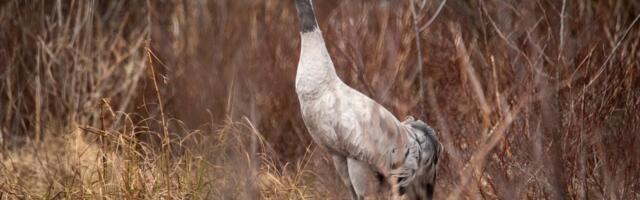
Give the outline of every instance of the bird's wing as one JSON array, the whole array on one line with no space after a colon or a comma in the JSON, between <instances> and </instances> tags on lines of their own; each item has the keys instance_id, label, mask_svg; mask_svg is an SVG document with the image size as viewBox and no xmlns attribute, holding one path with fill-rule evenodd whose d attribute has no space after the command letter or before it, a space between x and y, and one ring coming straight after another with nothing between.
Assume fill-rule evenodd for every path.
<instances>
[{"instance_id":1,"label":"bird's wing","mask_svg":"<svg viewBox=\"0 0 640 200\"><path fill-rule=\"evenodd\" d=\"M341 129L335 131L342 134L344 140L348 147L347 152L351 157L368 163L383 175L396 181L399 186L406 186L412 183L417 173L427 168L429 163L433 163L437 158L439 146L432 129L422 121L416 120L411 117L401 122L388 110L367 96L345 85L343 89L338 91L340 117Z\"/></svg>"},{"instance_id":2,"label":"bird's wing","mask_svg":"<svg viewBox=\"0 0 640 200\"><path fill-rule=\"evenodd\" d=\"M389 111L375 101L363 94L345 85L337 92L341 100L339 104L341 108L339 116L342 118L338 122L343 123L340 127L345 127L337 131L341 133L348 144L347 150L351 156L358 160L364 161L374 166L383 174L388 175L391 169L402 165L409 149L407 145L408 144L409 128L403 124Z\"/></svg>"}]
</instances>

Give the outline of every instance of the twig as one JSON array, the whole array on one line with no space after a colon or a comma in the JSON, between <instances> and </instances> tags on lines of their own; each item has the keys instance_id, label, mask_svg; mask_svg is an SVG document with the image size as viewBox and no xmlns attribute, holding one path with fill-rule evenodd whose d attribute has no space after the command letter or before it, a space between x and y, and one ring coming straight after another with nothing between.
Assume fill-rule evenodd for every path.
<instances>
[{"instance_id":1,"label":"twig","mask_svg":"<svg viewBox=\"0 0 640 200\"><path fill-rule=\"evenodd\" d=\"M560 15L560 25L559 36L560 40L558 50L558 59L560 59L562 55L563 48L564 42L564 37L565 19L566 1L567 0L563 0L562 3L562 7Z\"/></svg>"},{"instance_id":2,"label":"twig","mask_svg":"<svg viewBox=\"0 0 640 200\"><path fill-rule=\"evenodd\" d=\"M413 24L415 35L415 42L417 54L417 62L415 72L412 74L417 75L419 81L418 92L420 116L424 116L424 106L422 102L424 98L424 93L423 88L424 84L423 79L423 65L422 67L423 62L421 45L420 40L420 30L418 27L419 18L418 17L418 12L415 7L415 0L411 0L410 8L412 13L413 20ZM410 80L412 83L416 77L412 77Z\"/></svg>"},{"instance_id":3,"label":"twig","mask_svg":"<svg viewBox=\"0 0 640 200\"><path fill-rule=\"evenodd\" d=\"M426 29L426 28L432 24L439 14L447 1L448 0L442 0L442 1L438 8L434 14L431 18L426 24L419 28L419 30L420 32Z\"/></svg>"},{"instance_id":4,"label":"twig","mask_svg":"<svg viewBox=\"0 0 640 200\"><path fill-rule=\"evenodd\" d=\"M585 90L597 80L604 71L606 67L605 66L609 61L617 50L620 45L624 39L625 39L629 32L636 23L640 18L640 14L638 14L631 24L625 31L622 37L618 40L616 44L610 53L600 67L600 69L597 73L588 83L585 88Z\"/></svg>"},{"instance_id":5,"label":"twig","mask_svg":"<svg viewBox=\"0 0 640 200\"><path fill-rule=\"evenodd\" d=\"M461 173L460 183L447 199L460 199L460 194L466 187L474 173L474 172L483 168L486 158L494 147L497 145L500 140L505 137L508 132L507 131L510 126L517 117L521 110L527 106L531 102L526 99L527 95L522 95L517 102L522 102L516 105L509 111L505 111L505 115L500 122L496 123L495 128L492 128L493 131L489 134L490 136L470 158L469 163Z\"/></svg>"}]
</instances>

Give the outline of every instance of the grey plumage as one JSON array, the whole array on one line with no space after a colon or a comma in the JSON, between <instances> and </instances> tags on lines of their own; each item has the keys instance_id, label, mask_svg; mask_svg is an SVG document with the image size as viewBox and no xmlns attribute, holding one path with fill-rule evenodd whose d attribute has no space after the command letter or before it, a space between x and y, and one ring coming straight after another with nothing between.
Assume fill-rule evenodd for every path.
<instances>
[{"instance_id":1,"label":"grey plumage","mask_svg":"<svg viewBox=\"0 0 640 200\"><path fill-rule=\"evenodd\" d=\"M369 196L406 192L408 196L417 198L424 197L413 194L425 193L424 198L432 196L438 157L441 148L433 130L424 122L410 118L401 122L386 109L372 99L348 86L338 78L315 18L310 0L295 0L301 31L301 53L296 75L296 90L300 103L303 120L314 142L332 154L336 170L349 190L353 199L358 199Z\"/></svg>"},{"instance_id":2,"label":"grey plumage","mask_svg":"<svg viewBox=\"0 0 640 200\"><path fill-rule=\"evenodd\" d=\"M421 120L415 121L412 119L404 122L414 129L413 134L416 134L416 140L419 144L421 151L419 154L419 161L423 167L416 174L413 183L407 185L407 186L399 189L402 194L406 192L410 199L431 199L433 196L435 184L435 180L437 173L437 164L439 161L439 156L442 148L433 129Z\"/></svg>"}]
</instances>

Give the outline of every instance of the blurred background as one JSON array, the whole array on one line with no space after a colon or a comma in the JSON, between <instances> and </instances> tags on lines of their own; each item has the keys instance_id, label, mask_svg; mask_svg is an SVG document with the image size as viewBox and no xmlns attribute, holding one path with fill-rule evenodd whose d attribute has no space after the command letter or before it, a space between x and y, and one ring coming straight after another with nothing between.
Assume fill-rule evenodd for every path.
<instances>
[{"instance_id":1,"label":"blurred background","mask_svg":"<svg viewBox=\"0 0 640 200\"><path fill-rule=\"evenodd\" d=\"M68 199L91 198L122 199L339 199L348 197L326 152L313 144L301 119L294 83L300 44L296 14L292 0L162 0L158 1L94 0L9 0L0 2L0 199ZM436 199L640 199L640 59L640 2L632 0L567 1L563 0L502 1L378 0L316 0L313 7L339 76L351 86L381 103L400 119L413 115L434 127L444 147L436 190Z\"/></svg>"}]
</instances>

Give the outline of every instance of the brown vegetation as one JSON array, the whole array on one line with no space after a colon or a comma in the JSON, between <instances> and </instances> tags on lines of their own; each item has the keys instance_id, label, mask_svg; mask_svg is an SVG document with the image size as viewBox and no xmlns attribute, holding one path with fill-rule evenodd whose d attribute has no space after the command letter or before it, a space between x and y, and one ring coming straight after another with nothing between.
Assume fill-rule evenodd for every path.
<instances>
[{"instance_id":1,"label":"brown vegetation","mask_svg":"<svg viewBox=\"0 0 640 200\"><path fill-rule=\"evenodd\" d=\"M299 49L299 40L293 2L280 0L154 1L28 1L0 1L0 199L68 198L156 199L160 198L229 199L302 199L346 196L325 152L312 143L301 120L293 84ZM408 115L423 119L434 127L445 148L435 197L454 199L640 199L640 73L640 4L632 0L575 1L555 0L517 1L448 1L432 23L426 26L438 9L440 1L411 0L401 1L361 1L317 0L316 7L319 21L340 77L350 85L377 100L401 119Z\"/></svg>"}]
</instances>

